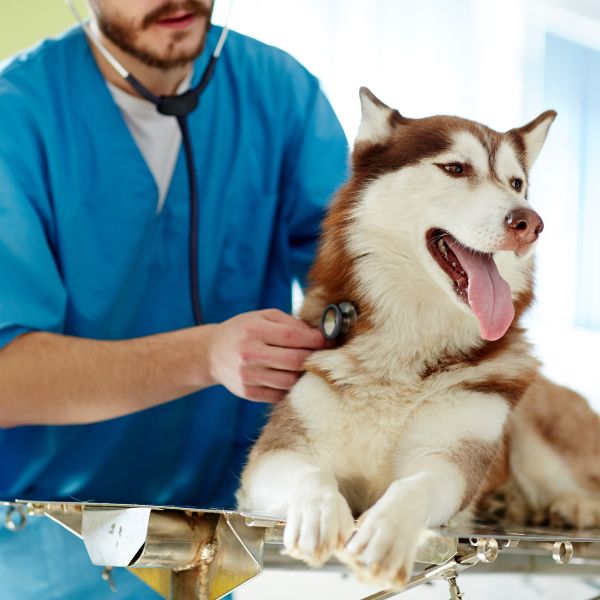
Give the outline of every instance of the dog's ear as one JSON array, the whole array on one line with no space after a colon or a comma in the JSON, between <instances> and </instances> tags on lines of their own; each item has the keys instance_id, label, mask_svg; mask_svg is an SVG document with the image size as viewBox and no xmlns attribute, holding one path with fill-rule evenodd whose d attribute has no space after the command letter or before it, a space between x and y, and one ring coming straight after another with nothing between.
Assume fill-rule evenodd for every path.
<instances>
[{"instance_id":1,"label":"dog's ear","mask_svg":"<svg viewBox=\"0 0 600 600\"><path fill-rule=\"evenodd\" d=\"M508 133L518 136L523 142L525 149L525 163L528 169L530 169L538 155L545 141L549 129L557 114L555 110L548 110L539 115L539 116L525 125L519 128L512 129Z\"/></svg>"},{"instance_id":2,"label":"dog's ear","mask_svg":"<svg viewBox=\"0 0 600 600\"><path fill-rule=\"evenodd\" d=\"M381 101L366 87L361 87L359 91L362 114L362 118L355 141L356 143L361 142L379 143L386 140L397 123L401 122L403 118L398 111L392 109Z\"/></svg>"}]
</instances>

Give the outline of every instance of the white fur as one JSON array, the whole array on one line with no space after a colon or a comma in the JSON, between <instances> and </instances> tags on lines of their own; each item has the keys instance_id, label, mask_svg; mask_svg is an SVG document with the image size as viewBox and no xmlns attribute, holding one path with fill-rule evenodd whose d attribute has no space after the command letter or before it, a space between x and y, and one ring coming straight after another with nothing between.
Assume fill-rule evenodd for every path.
<instances>
[{"instance_id":1,"label":"white fur","mask_svg":"<svg viewBox=\"0 0 600 600\"><path fill-rule=\"evenodd\" d=\"M389 120L392 110L387 107L379 106L373 102L366 91L361 88L360 98L362 113L361 122L355 139L355 143L368 141L374 143L382 142L387 139L391 131L391 125Z\"/></svg>"},{"instance_id":2,"label":"white fur","mask_svg":"<svg viewBox=\"0 0 600 600\"><path fill-rule=\"evenodd\" d=\"M480 140L471 133L466 131L459 131L454 136L452 148L446 153L441 154L436 157L436 162L445 163L459 162L471 164L475 169L480 177L487 177L489 174L489 153L482 144Z\"/></svg>"},{"instance_id":3,"label":"white fur","mask_svg":"<svg viewBox=\"0 0 600 600\"><path fill-rule=\"evenodd\" d=\"M516 177L522 179L524 183L522 189L519 191L508 189L514 193L518 199L526 193L526 175L521 166L518 160L513 146L506 141L502 141L496 153L495 162L495 170L501 182L509 186L511 178Z\"/></svg>"},{"instance_id":4,"label":"white fur","mask_svg":"<svg viewBox=\"0 0 600 600\"><path fill-rule=\"evenodd\" d=\"M554 114L550 114L531 131L523 135L526 147L526 158L528 168L531 168L539 153L544 143L550 126L554 120L556 115Z\"/></svg>"}]
</instances>

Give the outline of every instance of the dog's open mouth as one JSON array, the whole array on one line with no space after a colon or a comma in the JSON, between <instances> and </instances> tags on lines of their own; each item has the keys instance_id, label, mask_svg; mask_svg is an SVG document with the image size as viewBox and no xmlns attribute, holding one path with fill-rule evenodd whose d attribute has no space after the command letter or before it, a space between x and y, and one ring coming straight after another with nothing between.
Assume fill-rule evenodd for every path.
<instances>
[{"instance_id":1,"label":"dog's open mouth","mask_svg":"<svg viewBox=\"0 0 600 600\"><path fill-rule=\"evenodd\" d=\"M484 253L468 248L447 232L438 228L432 228L426 232L426 246L437 263L453 282L456 294L471 307L480 324L481 338L489 340L496 340L503 336L514 319L514 310L510 286L500 275L491 253Z\"/></svg>"}]
</instances>

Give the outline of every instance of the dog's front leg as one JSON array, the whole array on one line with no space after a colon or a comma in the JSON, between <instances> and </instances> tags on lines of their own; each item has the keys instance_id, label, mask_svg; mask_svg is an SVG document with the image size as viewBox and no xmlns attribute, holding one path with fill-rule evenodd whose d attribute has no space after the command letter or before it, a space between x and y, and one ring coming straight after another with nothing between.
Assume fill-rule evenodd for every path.
<instances>
[{"instance_id":1,"label":"dog's front leg","mask_svg":"<svg viewBox=\"0 0 600 600\"><path fill-rule=\"evenodd\" d=\"M352 565L364 578L376 581L386 586L398 587L403 585L410 574L416 553L428 526L439 525L448 520L458 510L464 490L464 485L461 475L443 455L431 455L414 464L415 472L393 482L382 496L358 521L358 531L340 554L340 559Z\"/></svg>"},{"instance_id":2,"label":"dog's front leg","mask_svg":"<svg viewBox=\"0 0 600 600\"><path fill-rule=\"evenodd\" d=\"M251 462L243 477L242 486L238 494L238 503L241 509L249 511L258 508L261 512L284 517L286 521L283 540L286 554L303 560L312 566L318 566L327 560L335 549L342 548L354 531L354 520L347 502L339 491L337 482L331 470L299 453L291 450L277 450L268 452Z\"/></svg>"},{"instance_id":3,"label":"dog's front leg","mask_svg":"<svg viewBox=\"0 0 600 600\"><path fill-rule=\"evenodd\" d=\"M468 505L476 493L497 450L509 407L501 397L481 394L468 394L424 407L414 419L398 447L397 454L397 478L378 501L359 518L358 530L340 555L341 559L353 565L360 573L385 585L402 586L410 574L418 547L428 527L442 526L459 511Z\"/></svg>"}]
</instances>

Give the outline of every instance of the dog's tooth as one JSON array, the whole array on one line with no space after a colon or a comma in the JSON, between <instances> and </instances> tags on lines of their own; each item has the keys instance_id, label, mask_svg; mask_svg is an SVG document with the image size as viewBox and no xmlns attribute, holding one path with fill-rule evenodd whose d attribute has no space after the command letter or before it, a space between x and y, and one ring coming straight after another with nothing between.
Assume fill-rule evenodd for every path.
<instances>
[{"instance_id":1,"label":"dog's tooth","mask_svg":"<svg viewBox=\"0 0 600 600\"><path fill-rule=\"evenodd\" d=\"M455 268L456 268L457 264L456 266L456 262L452 262L452 267Z\"/></svg>"},{"instance_id":2,"label":"dog's tooth","mask_svg":"<svg viewBox=\"0 0 600 600\"><path fill-rule=\"evenodd\" d=\"M443 239L439 239L441 240L438 240L438 248L445 258L448 259L447 253L447 249Z\"/></svg>"}]
</instances>

